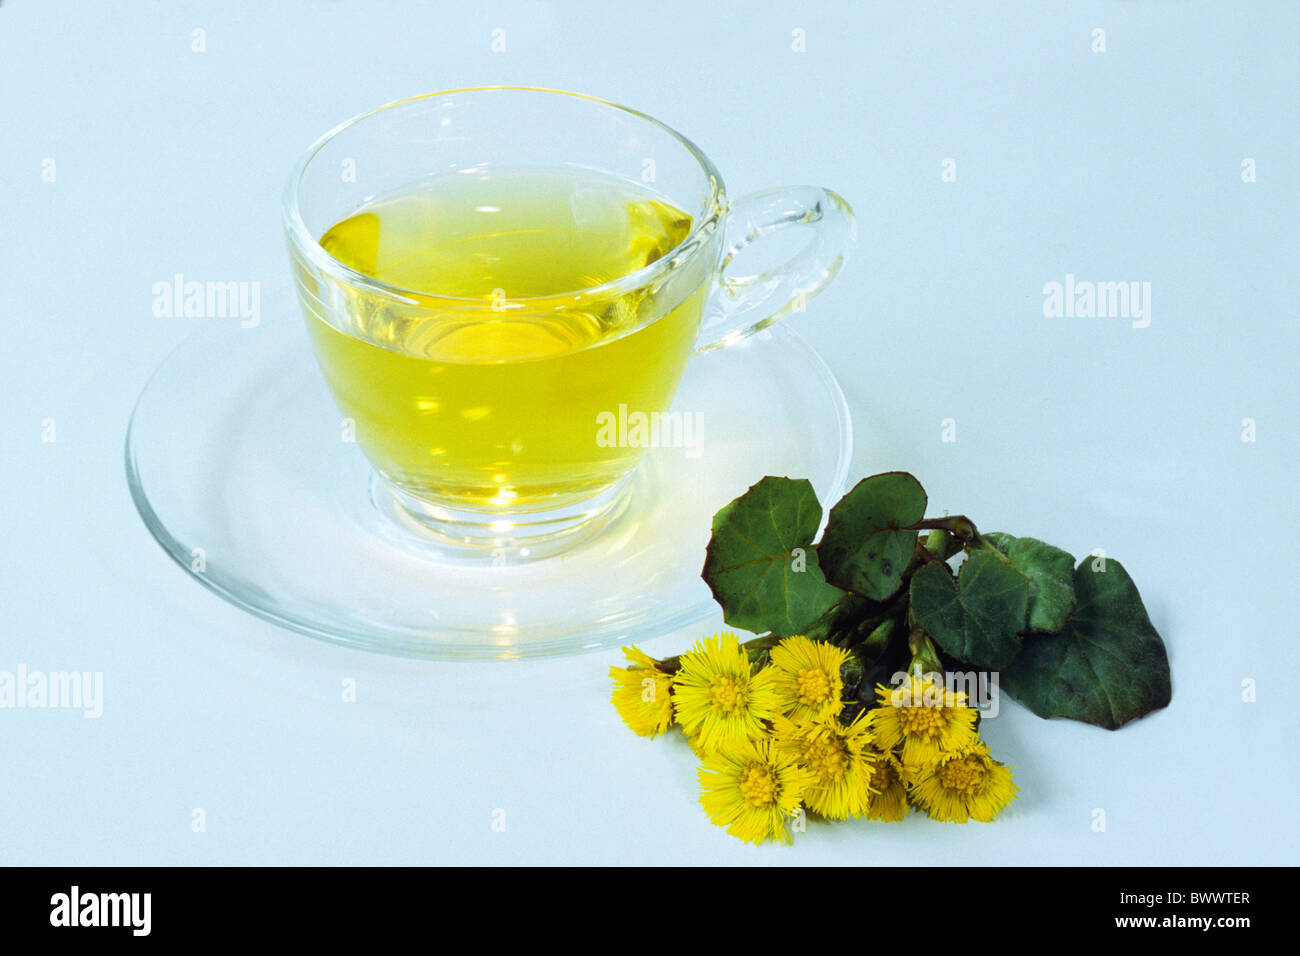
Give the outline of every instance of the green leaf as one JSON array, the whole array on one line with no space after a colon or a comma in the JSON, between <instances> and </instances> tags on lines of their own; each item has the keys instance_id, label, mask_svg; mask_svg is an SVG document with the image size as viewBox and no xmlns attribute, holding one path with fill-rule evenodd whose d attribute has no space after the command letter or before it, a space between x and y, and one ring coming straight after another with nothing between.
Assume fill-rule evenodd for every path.
<instances>
[{"instance_id":1,"label":"green leaf","mask_svg":"<svg viewBox=\"0 0 1300 956\"><path fill-rule=\"evenodd\" d=\"M1073 583L1074 557L1064 550L1030 537L1017 537L1000 533L989 533L982 536L995 546L1023 574L1030 580L1028 626L1032 631L1055 632L1061 629L1075 605L1075 595Z\"/></svg>"},{"instance_id":2,"label":"green leaf","mask_svg":"<svg viewBox=\"0 0 1300 956\"><path fill-rule=\"evenodd\" d=\"M1003 683L1014 696L1042 718L1058 716L1089 722L1111 730L1169 704L1171 697L1170 673L1165 645L1151 623L1136 586L1119 562L1106 558L1102 570L1092 570L1092 558L1084 558L1072 575L1077 605L1059 634L1037 634L1026 636L1021 653L1002 675Z\"/></svg>"},{"instance_id":3,"label":"green leaf","mask_svg":"<svg viewBox=\"0 0 1300 956\"><path fill-rule=\"evenodd\" d=\"M955 578L947 565L936 562L923 565L911 577L909 589L910 613L915 623L926 631L949 654L956 654L950 648L963 646L965 641L964 611L958 598L958 588Z\"/></svg>"},{"instance_id":4,"label":"green leaf","mask_svg":"<svg viewBox=\"0 0 1300 956\"><path fill-rule=\"evenodd\" d=\"M927 500L923 487L913 476L904 472L889 472L863 479L833 507L819 549L822 564L831 583L877 601L884 601L897 591L915 548L917 533L907 529L923 519Z\"/></svg>"},{"instance_id":5,"label":"green leaf","mask_svg":"<svg viewBox=\"0 0 1300 956\"><path fill-rule=\"evenodd\" d=\"M726 623L757 633L770 631L783 636L802 633L844 596L844 592L827 583L818 562L818 551L811 545L821 521L822 508L808 480L767 476L715 514L702 576L722 608Z\"/></svg>"},{"instance_id":6,"label":"green leaf","mask_svg":"<svg viewBox=\"0 0 1300 956\"><path fill-rule=\"evenodd\" d=\"M910 586L911 613L915 622L929 634L947 654L983 669L1000 669L1010 664L1020 650L1029 594L1029 580L1000 555L985 551L973 554L962 565L955 580L945 564L930 563L913 574Z\"/></svg>"}]
</instances>

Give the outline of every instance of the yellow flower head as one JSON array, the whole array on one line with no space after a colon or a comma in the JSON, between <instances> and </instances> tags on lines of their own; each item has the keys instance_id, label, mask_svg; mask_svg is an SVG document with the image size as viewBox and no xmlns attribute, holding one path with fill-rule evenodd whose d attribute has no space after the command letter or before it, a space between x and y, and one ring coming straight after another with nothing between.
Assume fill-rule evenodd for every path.
<instances>
[{"instance_id":1,"label":"yellow flower head","mask_svg":"<svg viewBox=\"0 0 1300 956\"><path fill-rule=\"evenodd\" d=\"M767 736L764 722L777 715L779 702L773 686L773 672L769 667L755 674L747 653L734 633L723 633L702 640L680 658L680 668L671 681L676 717L688 737L697 737L698 748L706 753L735 748L750 738Z\"/></svg>"},{"instance_id":2,"label":"yellow flower head","mask_svg":"<svg viewBox=\"0 0 1300 956\"><path fill-rule=\"evenodd\" d=\"M901 745L903 763L909 767L922 767L933 763L941 754L967 747L977 739L975 728L977 710L966 705L966 695L948 689L931 674L923 676L909 675L903 686L893 689L877 684L877 692L880 706L871 712L872 728L878 745L883 749L893 749Z\"/></svg>"},{"instance_id":3,"label":"yellow flower head","mask_svg":"<svg viewBox=\"0 0 1300 956\"><path fill-rule=\"evenodd\" d=\"M623 653L632 666L625 668L611 666L609 673L614 683L612 702L623 720L637 735L654 737L665 732L672 722L671 676L658 668L658 662L634 647L623 647Z\"/></svg>"},{"instance_id":4,"label":"yellow flower head","mask_svg":"<svg viewBox=\"0 0 1300 956\"><path fill-rule=\"evenodd\" d=\"M913 800L934 819L950 822L965 823L970 819L988 823L1017 796L1018 789L1012 778L1012 769L991 758L989 749L981 740L955 752L942 754L933 766L917 772L912 783Z\"/></svg>"},{"instance_id":5,"label":"yellow flower head","mask_svg":"<svg viewBox=\"0 0 1300 956\"><path fill-rule=\"evenodd\" d=\"M697 735L689 735L683 734L689 746L697 758L703 759L707 754L700 744L699 739Z\"/></svg>"},{"instance_id":6,"label":"yellow flower head","mask_svg":"<svg viewBox=\"0 0 1300 956\"><path fill-rule=\"evenodd\" d=\"M774 723L774 740L778 750L794 759L812 775L803 796L803 802L810 809L830 819L840 820L864 815L870 802L874 757L869 748L871 737L865 711L847 726L834 717L796 722L778 717Z\"/></svg>"},{"instance_id":7,"label":"yellow flower head","mask_svg":"<svg viewBox=\"0 0 1300 956\"><path fill-rule=\"evenodd\" d=\"M739 839L757 844L770 837L780 842L789 843L788 819L799 807L801 796L809 781L810 773L796 764L793 758L780 752L769 739L745 740L732 749L705 757L697 775L702 789L700 800L711 820Z\"/></svg>"},{"instance_id":8,"label":"yellow flower head","mask_svg":"<svg viewBox=\"0 0 1300 956\"><path fill-rule=\"evenodd\" d=\"M828 643L815 641L801 635L784 638L770 653L770 661L776 672L776 687L781 699L782 711L793 720L817 719L838 714L843 709L841 667L851 656L847 650Z\"/></svg>"},{"instance_id":9,"label":"yellow flower head","mask_svg":"<svg viewBox=\"0 0 1300 956\"><path fill-rule=\"evenodd\" d=\"M907 789L903 779L904 769L892 752L886 751L875 751L871 754L874 758L870 783L871 794L866 813L868 819L886 822L898 822L904 819L908 811Z\"/></svg>"}]
</instances>

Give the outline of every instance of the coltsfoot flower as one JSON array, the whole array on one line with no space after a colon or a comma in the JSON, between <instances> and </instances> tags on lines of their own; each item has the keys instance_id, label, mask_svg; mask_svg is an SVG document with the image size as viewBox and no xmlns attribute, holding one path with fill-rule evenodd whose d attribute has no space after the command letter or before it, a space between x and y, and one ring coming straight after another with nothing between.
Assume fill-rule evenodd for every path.
<instances>
[{"instance_id":1,"label":"coltsfoot flower","mask_svg":"<svg viewBox=\"0 0 1300 956\"><path fill-rule=\"evenodd\" d=\"M904 819L908 811L907 789L903 779L904 769L892 751L871 751L873 759L872 774L870 782L871 795L866 810L866 818L883 822L898 822Z\"/></svg>"},{"instance_id":2,"label":"coltsfoot flower","mask_svg":"<svg viewBox=\"0 0 1300 956\"><path fill-rule=\"evenodd\" d=\"M991 758L989 748L979 739L972 744L954 752L942 754L932 766L917 772L912 778L911 792L914 802L934 819L965 824L971 818L981 822L991 822L999 812L1014 800L1019 791L1012 778L1012 769Z\"/></svg>"},{"instance_id":3,"label":"coltsfoot flower","mask_svg":"<svg viewBox=\"0 0 1300 956\"><path fill-rule=\"evenodd\" d=\"M611 666L609 673L614 683L612 702L623 721L638 735L652 737L664 733L672 723L673 713L671 690L671 676L659 668L659 663L634 646L621 649L631 666L624 668Z\"/></svg>"},{"instance_id":4,"label":"coltsfoot flower","mask_svg":"<svg viewBox=\"0 0 1300 956\"><path fill-rule=\"evenodd\" d=\"M676 718L689 738L694 737L699 750L705 753L738 748L751 738L767 737L765 722L779 714L779 699L774 688L774 672L770 667L756 673L745 650L734 633L722 633L700 641L689 651L681 655L679 671L672 677L672 693Z\"/></svg>"},{"instance_id":5,"label":"coltsfoot flower","mask_svg":"<svg viewBox=\"0 0 1300 956\"><path fill-rule=\"evenodd\" d=\"M881 749L890 750L900 746L902 761L908 768L921 768L934 763L942 754L963 749L977 741L975 726L977 711L967 705L965 694L948 689L931 674L920 676L912 674L898 689L877 685L877 693L880 706L871 711L871 725L877 744Z\"/></svg>"},{"instance_id":6,"label":"coltsfoot flower","mask_svg":"<svg viewBox=\"0 0 1300 956\"><path fill-rule=\"evenodd\" d=\"M706 756L697 774L702 789L700 801L712 821L739 839L756 844L770 838L783 843L790 843L789 819L799 807L801 798L810 780L811 774L774 746L770 739L746 740L731 749Z\"/></svg>"},{"instance_id":7,"label":"coltsfoot flower","mask_svg":"<svg viewBox=\"0 0 1300 956\"><path fill-rule=\"evenodd\" d=\"M812 775L804 792L803 803L811 810L829 819L839 820L865 815L871 799L874 757L869 748L871 737L866 712L862 712L847 726L834 716L797 722L783 717L774 720L773 735L778 750L794 759Z\"/></svg>"},{"instance_id":8,"label":"coltsfoot flower","mask_svg":"<svg viewBox=\"0 0 1300 956\"><path fill-rule=\"evenodd\" d=\"M781 700L782 712L793 720L818 719L838 714L843 709L841 668L851 655L847 650L825 642L814 641L802 635L786 637L770 651L770 662L776 673L776 688Z\"/></svg>"}]
</instances>

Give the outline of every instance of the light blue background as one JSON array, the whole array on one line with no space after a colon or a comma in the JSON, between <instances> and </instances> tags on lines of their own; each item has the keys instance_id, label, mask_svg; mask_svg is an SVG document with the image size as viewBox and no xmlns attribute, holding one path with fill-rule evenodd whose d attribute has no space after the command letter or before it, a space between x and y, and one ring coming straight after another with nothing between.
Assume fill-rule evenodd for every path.
<instances>
[{"instance_id":1,"label":"light blue background","mask_svg":"<svg viewBox=\"0 0 1300 956\"><path fill-rule=\"evenodd\" d=\"M781 863L1277 863L1294 861L1297 737L1296 594L1298 13L1295 3L712 4L692 3L83 3L6 0L0 8L0 385L1 389L0 669L103 670L106 708L98 721L60 710L0 710L0 863L436 862ZM838 373L856 415L857 474L907 468L931 491L931 511L968 511L985 527L1044 537L1079 554L1101 546L1130 569L1171 652L1173 706L1117 733L1035 717L1011 701L985 731L997 755L1015 766L1024 797L993 826L812 824L793 850L744 846L711 825L697 806L693 759L680 741L646 742L625 731L608 703L608 653L526 665L434 665L344 651L271 626L222 603L176 569L144 530L129 501L120 464L124 426L139 387L194 321L153 318L151 284L173 276L261 281L264 323L293 310L278 217L280 183L301 148L341 119L398 97L445 88L501 82L569 88L639 107L693 137L725 173L731 194L792 181L831 185L857 207L862 238L844 274L795 321ZM1154 317L1146 330L1119 319L1044 319L1041 288L1070 272L1082 279L1150 281ZM647 645L671 654L705 629ZM1242 158L1257 161L1258 182L1241 181ZM1090 52L1093 28L1106 29L1106 53ZM357 681L359 701L342 703L341 681ZM489 50L494 27L506 29L506 53ZM940 421L952 417L959 440L942 443ZM206 29L206 53L191 52L192 29ZM206 810L207 832L191 832L192 809ZM44 418L56 419L57 442L41 443ZM957 182L940 181L944 158L956 159ZM56 159L57 182L40 180L44 158ZM806 30L807 53L791 51L793 29ZM1242 442L1242 419L1257 422L1258 441ZM1258 702L1242 702L1244 679L1257 681ZM490 829L495 808L507 811L505 833ZM1092 831L1095 808L1107 812L1107 832Z\"/></svg>"}]
</instances>

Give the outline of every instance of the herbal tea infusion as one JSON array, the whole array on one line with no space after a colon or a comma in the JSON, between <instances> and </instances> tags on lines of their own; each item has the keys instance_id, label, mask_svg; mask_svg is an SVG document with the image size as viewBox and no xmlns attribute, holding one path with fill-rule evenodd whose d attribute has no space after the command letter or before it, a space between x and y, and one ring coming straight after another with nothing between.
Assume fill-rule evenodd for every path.
<instances>
[{"instance_id":1,"label":"herbal tea infusion","mask_svg":"<svg viewBox=\"0 0 1300 956\"><path fill-rule=\"evenodd\" d=\"M599 420L623 407L649 414L666 411L693 347L716 263L698 255L654 285L602 293L594 288L628 275L667 255L691 233L693 217L632 183L586 169L470 167L372 200L325 231L319 244L344 265L399 291L320 280L299 268L302 297L318 359L344 416L355 421L356 439L386 478L411 494L461 507L525 509L585 498L613 484L633 466L643 449L596 441Z\"/></svg>"}]
</instances>

